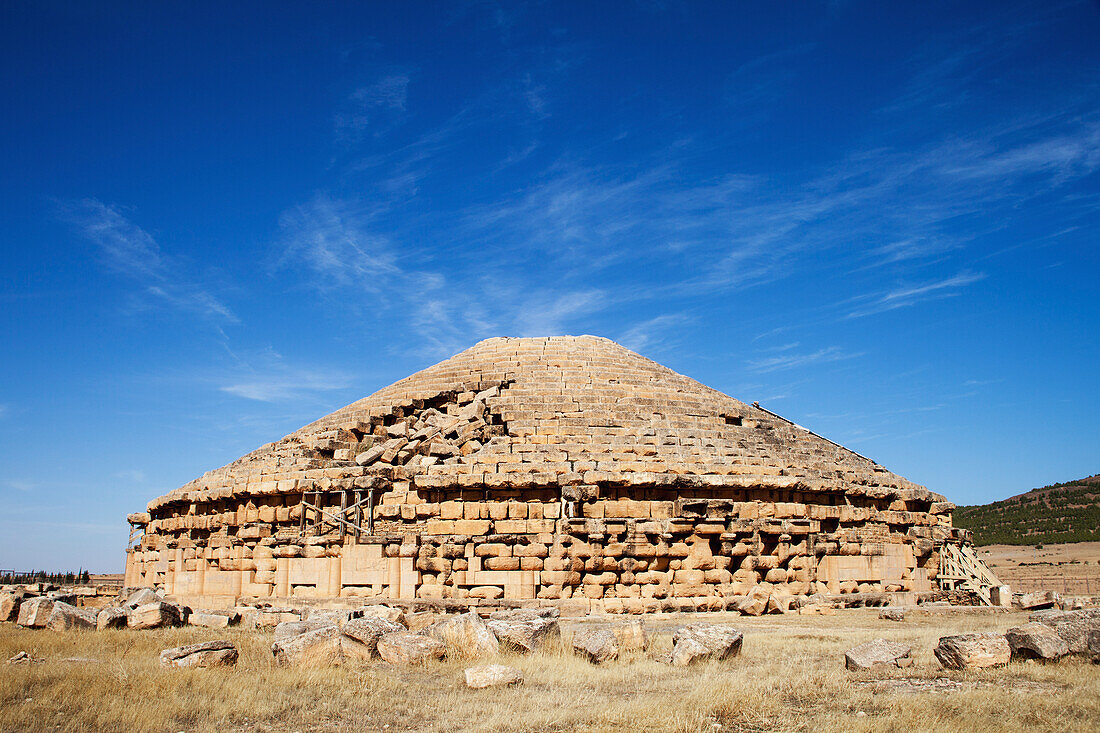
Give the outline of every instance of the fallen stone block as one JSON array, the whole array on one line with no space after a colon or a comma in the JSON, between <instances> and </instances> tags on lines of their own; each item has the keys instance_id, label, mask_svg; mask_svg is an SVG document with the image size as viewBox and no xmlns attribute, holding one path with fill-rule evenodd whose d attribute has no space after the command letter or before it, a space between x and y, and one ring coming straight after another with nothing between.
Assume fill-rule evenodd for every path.
<instances>
[{"instance_id":1,"label":"fallen stone block","mask_svg":"<svg viewBox=\"0 0 1100 733\"><path fill-rule=\"evenodd\" d=\"M1011 656L1011 649L1005 635L993 633L974 633L968 634L942 637L934 651L936 657L944 668L958 670L1006 666Z\"/></svg>"},{"instance_id":2,"label":"fallen stone block","mask_svg":"<svg viewBox=\"0 0 1100 733\"><path fill-rule=\"evenodd\" d=\"M1085 654L1087 650L1087 638L1090 628L1096 624L1100 624L1100 608L1091 608L1072 611L1060 611L1052 610L1039 612L1029 616L1029 621L1042 623L1052 628L1067 643L1070 654Z\"/></svg>"},{"instance_id":3,"label":"fallen stone block","mask_svg":"<svg viewBox=\"0 0 1100 733\"><path fill-rule=\"evenodd\" d=\"M485 624L505 648L523 653L530 653L552 642L560 640L560 629L558 617L540 614L537 610L518 609L514 611L494 612Z\"/></svg>"},{"instance_id":4,"label":"fallen stone block","mask_svg":"<svg viewBox=\"0 0 1100 733\"><path fill-rule=\"evenodd\" d=\"M20 604L23 597L21 593L5 592L0 594L0 622L12 621L17 619Z\"/></svg>"},{"instance_id":5,"label":"fallen stone block","mask_svg":"<svg viewBox=\"0 0 1100 733\"><path fill-rule=\"evenodd\" d=\"M671 661L672 666L687 666L695 662L708 659L723 660L737 656L742 648L743 633L729 626L708 624L687 626L677 630L673 636L673 647Z\"/></svg>"},{"instance_id":6,"label":"fallen stone block","mask_svg":"<svg viewBox=\"0 0 1100 733\"><path fill-rule=\"evenodd\" d=\"M33 657L27 651L20 651L7 660L7 664L17 664L40 663L44 661L43 659Z\"/></svg>"},{"instance_id":7,"label":"fallen stone block","mask_svg":"<svg viewBox=\"0 0 1100 733\"><path fill-rule=\"evenodd\" d=\"M367 605L356 610L362 618L370 617L383 618L389 620L407 627L405 612L400 609L384 605Z\"/></svg>"},{"instance_id":8,"label":"fallen stone block","mask_svg":"<svg viewBox=\"0 0 1100 733\"><path fill-rule=\"evenodd\" d=\"M46 628L55 631L86 630L96 630L97 614L93 609L82 609L63 602L56 602L46 623Z\"/></svg>"},{"instance_id":9,"label":"fallen stone block","mask_svg":"<svg viewBox=\"0 0 1100 733\"><path fill-rule=\"evenodd\" d=\"M880 619L898 622L904 621L906 616L906 609L888 607L881 610L879 614Z\"/></svg>"},{"instance_id":10,"label":"fallen stone block","mask_svg":"<svg viewBox=\"0 0 1100 733\"><path fill-rule=\"evenodd\" d=\"M96 626L97 630L115 629L126 628L128 620L128 613L126 609L115 607L103 609L97 614L96 621Z\"/></svg>"},{"instance_id":11,"label":"fallen stone block","mask_svg":"<svg viewBox=\"0 0 1100 733\"><path fill-rule=\"evenodd\" d=\"M1055 630L1048 626L1037 622L1032 622L1025 625L1009 629L1004 633L1014 658L1056 660L1068 654L1069 650L1068 644Z\"/></svg>"},{"instance_id":12,"label":"fallen stone block","mask_svg":"<svg viewBox=\"0 0 1100 733\"><path fill-rule=\"evenodd\" d=\"M437 623L425 629L424 633L445 644L448 656L454 658L458 657L467 658L494 656L499 655L499 642L476 612L471 611Z\"/></svg>"},{"instance_id":13,"label":"fallen stone block","mask_svg":"<svg viewBox=\"0 0 1100 733\"><path fill-rule=\"evenodd\" d=\"M760 616L766 612L768 599L766 596L755 595L746 597L738 601L735 605L735 609L743 615L754 616Z\"/></svg>"},{"instance_id":14,"label":"fallen stone block","mask_svg":"<svg viewBox=\"0 0 1100 733\"><path fill-rule=\"evenodd\" d=\"M271 648L277 666L288 667L314 667L337 666L343 662L343 655L341 641L342 634L336 625L332 624L305 632L281 638L274 642Z\"/></svg>"},{"instance_id":15,"label":"fallen stone block","mask_svg":"<svg viewBox=\"0 0 1100 733\"><path fill-rule=\"evenodd\" d=\"M174 604L160 601L138 606L129 612L127 624L129 629L148 629L169 626L179 626L181 622L181 612L179 607Z\"/></svg>"},{"instance_id":16,"label":"fallen stone block","mask_svg":"<svg viewBox=\"0 0 1100 733\"><path fill-rule=\"evenodd\" d=\"M1056 592L1048 590L1022 594L1017 601L1022 610L1034 610L1050 608L1058 604L1059 596Z\"/></svg>"},{"instance_id":17,"label":"fallen stone block","mask_svg":"<svg viewBox=\"0 0 1100 733\"><path fill-rule=\"evenodd\" d=\"M523 682L523 674L519 669L503 665L484 665L465 669L464 673L466 686L473 689L482 689L486 688L518 685Z\"/></svg>"},{"instance_id":18,"label":"fallen stone block","mask_svg":"<svg viewBox=\"0 0 1100 733\"><path fill-rule=\"evenodd\" d=\"M631 620L631 621L619 622L610 627L618 642L619 650L624 652L645 650L650 642L642 620Z\"/></svg>"},{"instance_id":19,"label":"fallen stone block","mask_svg":"<svg viewBox=\"0 0 1100 733\"><path fill-rule=\"evenodd\" d=\"M617 659L620 653L619 639L611 629L604 628L596 629L582 629L574 633L571 644L573 652L588 659L591 663L598 664Z\"/></svg>"},{"instance_id":20,"label":"fallen stone block","mask_svg":"<svg viewBox=\"0 0 1100 733\"><path fill-rule=\"evenodd\" d=\"M53 610L54 601L50 599L37 597L23 600L20 605L17 618L17 625L29 628L44 628Z\"/></svg>"},{"instance_id":21,"label":"fallen stone block","mask_svg":"<svg viewBox=\"0 0 1100 733\"><path fill-rule=\"evenodd\" d=\"M349 639L357 643L359 647L345 643L345 656L352 655L366 659L374 657L377 653L377 643L382 636L392 633L400 633L406 631L405 627L395 621L380 617L363 617L346 622L342 630L343 634Z\"/></svg>"},{"instance_id":22,"label":"fallen stone block","mask_svg":"<svg viewBox=\"0 0 1100 733\"><path fill-rule=\"evenodd\" d=\"M446 655L446 646L441 642L429 636L422 634L407 632L397 632L384 635L378 639L377 646L378 655L384 660L392 664L405 665L422 664L432 660L440 660Z\"/></svg>"},{"instance_id":23,"label":"fallen stone block","mask_svg":"<svg viewBox=\"0 0 1100 733\"><path fill-rule=\"evenodd\" d=\"M162 596L150 588L141 588L130 594L120 606L131 609L157 602L162 600Z\"/></svg>"},{"instance_id":24,"label":"fallen stone block","mask_svg":"<svg viewBox=\"0 0 1100 733\"><path fill-rule=\"evenodd\" d=\"M1087 639L1087 647L1090 659L1092 663L1096 664L1100 663L1100 625L1090 628Z\"/></svg>"},{"instance_id":25,"label":"fallen stone block","mask_svg":"<svg viewBox=\"0 0 1100 733\"><path fill-rule=\"evenodd\" d=\"M240 615L234 612L221 613L199 612L194 612L188 615L187 620L188 625L206 628L227 628L234 625L240 620Z\"/></svg>"},{"instance_id":26,"label":"fallen stone block","mask_svg":"<svg viewBox=\"0 0 1100 733\"><path fill-rule=\"evenodd\" d=\"M338 626L335 622L320 620L296 620L294 621L285 621L280 623L275 627L274 636L277 641L285 639L332 626Z\"/></svg>"},{"instance_id":27,"label":"fallen stone block","mask_svg":"<svg viewBox=\"0 0 1100 733\"><path fill-rule=\"evenodd\" d=\"M238 658L238 651L234 644L228 641L211 641L162 650L159 657L160 665L168 667L199 667L203 668L236 665Z\"/></svg>"},{"instance_id":28,"label":"fallen stone block","mask_svg":"<svg viewBox=\"0 0 1100 733\"><path fill-rule=\"evenodd\" d=\"M845 664L847 669L855 671L869 670L878 667L895 667L902 668L910 666L913 662L911 647L906 645L882 639L878 639L863 644L848 650L845 654Z\"/></svg>"}]
</instances>

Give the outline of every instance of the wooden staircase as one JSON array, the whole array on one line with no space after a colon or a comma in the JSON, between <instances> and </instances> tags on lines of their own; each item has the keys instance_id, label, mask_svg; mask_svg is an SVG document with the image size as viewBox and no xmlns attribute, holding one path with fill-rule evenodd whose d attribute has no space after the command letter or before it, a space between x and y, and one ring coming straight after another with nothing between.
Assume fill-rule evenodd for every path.
<instances>
[{"instance_id":1,"label":"wooden staircase","mask_svg":"<svg viewBox=\"0 0 1100 733\"><path fill-rule=\"evenodd\" d=\"M978 596L984 605L993 606L992 589L1003 584L996 576L981 560L971 546L945 542L941 548L939 573L937 579L943 590L972 591Z\"/></svg>"}]
</instances>

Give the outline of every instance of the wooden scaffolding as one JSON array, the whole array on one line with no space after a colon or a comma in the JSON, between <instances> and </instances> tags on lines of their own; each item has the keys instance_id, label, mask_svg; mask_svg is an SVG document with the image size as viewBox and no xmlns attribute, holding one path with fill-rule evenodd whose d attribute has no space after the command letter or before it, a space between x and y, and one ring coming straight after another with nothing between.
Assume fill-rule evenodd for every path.
<instances>
[{"instance_id":1,"label":"wooden scaffolding","mask_svg":"<svg viewBox=\"0 0 1100 733\"><path fill-rule=\"evenodd\" d=\"M302 493L299 532L299 536L305 537L308 533L318 537L332 530L338 531L341 541L350 535L358 541L363 535L373 534L374 522L373 517L374 497L375 489L362 490L308 491ZM334 505L339 504L339 509Z\"/></svg>"},{"instance_id":2,"label":"wooden scaffolding","mask_svg":"<svg viewBox=\"0 0 1100 733\"><path fill-rule=\"evenodd\" d=\"M946 590L974 592L984 605L995 605L993 598L993 588L1001 586L1001 582L991 570L982 561L971 546L945 542L941 547L939 573L937 577L940 587Z\"/></svg>"}]
</instances>

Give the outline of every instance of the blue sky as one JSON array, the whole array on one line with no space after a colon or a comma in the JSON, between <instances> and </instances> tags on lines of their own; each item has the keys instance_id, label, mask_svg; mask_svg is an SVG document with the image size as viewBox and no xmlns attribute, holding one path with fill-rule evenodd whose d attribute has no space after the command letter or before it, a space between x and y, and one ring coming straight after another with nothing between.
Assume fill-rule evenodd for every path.
<instances>
[{"instance_id":1,"label":"blue sky","mask_svg":"<svg viewBox=\"0 0 1100 733\"><path fill-rule=\"evenodd\" d=\"M216 4L10 2L0 12L0 487L0 567L122 568L126 512L142 509L147 500L485 337L591 333L606 336L720 390L778 412L962 503L983 502L1100 471L1099 379L1100 13L1097 3L534 3Z\"/></svg>"}]
</instances>

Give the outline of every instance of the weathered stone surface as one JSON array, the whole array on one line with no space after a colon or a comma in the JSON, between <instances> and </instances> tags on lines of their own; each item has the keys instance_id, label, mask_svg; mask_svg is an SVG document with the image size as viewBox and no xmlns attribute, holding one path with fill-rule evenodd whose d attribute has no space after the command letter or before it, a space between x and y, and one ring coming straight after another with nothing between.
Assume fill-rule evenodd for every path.
<instances>
[{"instance_id":1,"label":"weathered stone surface","mask_svg":"<svg viewBox=\"0 0 1100 733\"><path fill-rule=\"evenodd\" d=\"M1036 622L1032 622L1025 625L1007 630L1005 635L1014 657L1056 660L1069 653L1069 647L1065 640L1049 626Z\"/></svg>"},{"instance_id":2,"label":"weathered stone surface","mask_svg":"<svg viewBox=\"0 0 1100 733\"><path fill-rule=\"evenodd\" d=\"M887 607L881 610L879 614L880 619L898 622L904 621L906 616L906 609L902 608Z\"/></svg>"},{"instance_id":3,"label":"weathered stone surface","mask_svg":"<svg viewBox=\"0 0 1100 733\"><path fill-rule=\"evenodd\" d=\"M1087 641L1089 629L1095 625L1100 624L1100 608L1091 608L1072 611L1060 611L1052 610L1039 612L1029 616L1029 621L1041 623L1050 627L1066 642L1071 654L1085 654L1087 649Z\"/></svg>"},{"instance_id":4,"label":"weathered stone surface","mask_svg":"<svg viewBox=\"0 0 1100 733\"><path fill-rule=\"evenodd\" d=\"M647 648L649 641L644 624L641 620L632 620L612 624L611 629L617 640L620 652L641 651Z\"/></svg>"},{"instance_id":5,"label":"weathered stone surface","mask_svg":"<svg viewBox=\"0 0 1100 733\"><path fill-rule=\"evenodd\" d=\"M272 646L272 652L277 666L292 667L312 667L339 666L343 661L343 654L341 646L341 633L339 627L333 624L297 634L286 636L275 641Z\"/></svg>"},{"instance_id":6,"label":"weathered stone surface","mask_svg":"<svg viewBox=\"0 0 1100 733\"><path fill-rule=\"evenodd\" d=\"M360 616L364 618L372 617L377 618L382 618L402 625L407 627L405 612L400 609L384 605L368 605L358 609Z\"/></svg>"},{"instance_id":7,"label":"weathered stone surface","mask_svg":"<svg viewBox=\"0 0 1100 733\"><path fill-rule=\"evenodd\" d=\"M211 641L162 650L159 657L160 665L168 667L209 667L232 666L236 664L238 659L238 651L234 644L226 640Z\"/></svg>"},{"instance_id":8,"label":"weathered stone surface","mask_svg":"<svg viewBox=\"0 0 1100 733\"><path fill-rule=\"evenodd\" d=\"M55 631L86 630L95 630L97 623L97 614L95 610L78 608L64 602L56 602L46 623L46 628Z\"/></svg>"},{"instance_id":9,"label":"weathered stone surface","mask_svg":"<svg viewBox=\"0 0 1100 733\"><path fill-rule=\"evenodd\" d=\"M672 666L687 666L695 662L707 659L723 660L739 655L743 639L743 633L728 625L706 624L699 624L680 628L673 635L673 647L671 661Z\"/></svg>"},{"instance_id":10,"label":"weathered stone surface","mask_svg":"<svg viewBox=\"0 0 1100 733\"><path fill-rule=\"evenodd\" d=\"M1007 640L1003 635L992 633L974 633L961 635L942 637L934 651L936 657L944 668L959 670L1004 666L1010 661L1011 649Z\"/></svg>"},{"instance_id":11,"label":"weathered stone surface","mask_svg":"<svg viewBox=\"0 0 1100 733\"><path fill-rule=\"evenodd\" d=\"M198 612L194 612L188 615L187 620L188 625L207 628L227 628L237 623L241 617L235 612L218 613Z\"/></svg>"},{"instance_id":12,"label":"weathered stone surface","mask_svg":"<svg viewBox=\"0 0 1100 733\"><path fill-rule=\"evenodd\" d=\"M471 611L437 623L425 629L424 633L445 644L448 656L454 658L472 658L499 655L499 642L476 612Z\"/></svg>"},{"instance_id":13,"label":"weathered stone surface","mask_svg":"<svg viewBox=\"0 0 1100 733\"><path fill-rule=\"evenodd\" d=\"M524 681L522 671L516 668L503 665L493 665L474 666L464 670L466 686L473 689L481 689L492 687L511 686L520 684Z\"/></svg>"},{"instance_id":14,"label":"weathered stone surface","mask_svg":"<svg viewBox=\"0 0 1100 733\"><path fill-rule=\"evenodd\" d=\"M0 593L0 622L13 621L17 619L19 607L22 598L21 594L9 592Z\"/></svg>"},{"instance_id":15,"label":"weathered stone surface","mask_svg":"<svg viewBox=\"0 0 1100 733\"><path fill-rule=\"evenodd\" d=\"M275 627L274 636L277 641L300 635L308 632L333 626L338 626L335 622L317 619L319 620L308 620L286 621L280 623Z\"/></svg>"},{"instance_id":16,"label":"weathered stone surface","mask_svg":"<svg viewBox=\"0 0 1100 733\"><path fill-rule=\"evenodd\" d=\"M514 611L494 612L485 624L504 647L514 651L529 653L556 641L560 640L560 628L557 616L540 613L537 609L519 609Z\"/></svg>"},{"instance_id":17,"label":"weathered stone surface","mask_svg":"<svg viewBox=\"0 0 1100 733\"><path fill-rule=\"evenodd\" d=\"M1100 663L1100 625L1095 625L1089 629L1087 637L1087 648L1090 658L1093 663Z\"/></svg>"},{"instance_id":18,"label":"weathered stone surface","mask_svg":"<svg viewBox=\"0 0 1100 733\"><path fill-rule=\"evenodd\" d=\"M441 642L427 635L408 632L398 632L384 635L377 640L377 654L388 663L402 665L421 664L434 660L442 659L446 653L446 646Z\"/></svg>"},{"instance_id":19,"label":"weathered stone surface","mask_svg":"<svg viewBox=\"0 0 1100 733\"><path fill-rule=\"evenodd\" d=\"M359 652L369 658L377 654L377 643L382 636L392 633L400 633L406 631L405 627L395 621L380 617L364 617L349 621L344 625L342 630L344 635L357 642L365 648Z\"/></svg>"},{"instance_id":20,"label":"weathered stone surface","mask_svg":"<svg viewBox=\"0 0 1100 733\"><path fill-rule=\"evenodd\" d=\"M869 670L878 667L909 667L913 662L911 646L883 639L878 639L850 649L845 654L845 664L847 669L855 671Z\"/></svg>"},{"instance_id":21,"label":"weathered stone surface","mask_svg":"<svg viewBox=\"0 0 1100 733\"><path fill-rule=\"evenodd\" d=\"M162 601L158 601L139 606L129 612L127 626L131 629L143 629L158 628L166 626L177 626L181 624L181 615L179 607L173 604Z\"/></svg>"},{"instance_id":22,"label":"weathered stone surface","mask_svg":"<svg viewBox=\"0 0 1100 733\"><path fill-rule=\"evenodd\" d=\"M1025 610L1033 610L1051 608L1058 603L1059 597L1055 591L1046 590L1021 595L1018 602L1021 608Z\"/></svg>"},{"instance_id":23,"label":"weathered stone surface","mask_svg":"<svg viewBox=\"0 0 1100 733\"><path fill-rule=\"evenodd\" d=\"M133 609L139 606L147 605L162 600L162 596L153 589L149 588L141 588L128 596L124 602L119 605L129 609Z\"/></svg>"},{"instance_id":24,"label":"weathered stone surface","mask_svg":"<svg viewBox=\"0 0 1100 733\"><path fill-rule=\"evenodd\" d=\"M96 621L96 626L97 630L115 629L126 628L128 620L128 610L117 607L103 609L97 614Z\"/></svg>"},{"instance_id":25,"label":"weathered stone surface","mask_svg":"<svg viewBox=\"0 0 1100 733\"><path fill-rule=\"evenodd\" d=\"M23 600L20 605L17 618L17 624L24 627L33 628L44 628L49 619L55 602L49 599L38 597Z\"/></svg>"},{"instance_id":26,"label":"weathered stone surface","mask_svg":"<svg viewBox=\"0 0 1100 733\"><path fill-rule=\"evenodd\" d=\"M574 633L571 644L573 652L578 655L586 658L594 664L598 664L618 658L620 652L619 639L611 629L605 628L592 628L590 629L581 629Z\"/></svg>"},{"instance_id":27,"label":"weathered stone surface","mask_svg":"<svg viewBox=\"0 0 1100 733\"><path fill-rule=\"evenodd\" d=\"M345 609L321 609L311 608L304 610L302 618L303 621L315 623L334 624L341 627L347 622L357 616L357 612Z\"/></svg>"}]
</instances>

